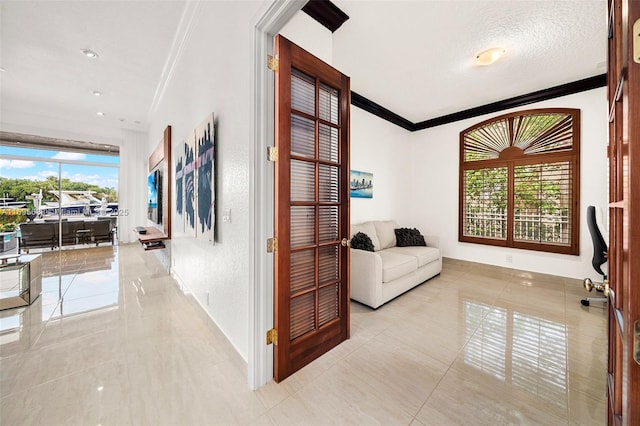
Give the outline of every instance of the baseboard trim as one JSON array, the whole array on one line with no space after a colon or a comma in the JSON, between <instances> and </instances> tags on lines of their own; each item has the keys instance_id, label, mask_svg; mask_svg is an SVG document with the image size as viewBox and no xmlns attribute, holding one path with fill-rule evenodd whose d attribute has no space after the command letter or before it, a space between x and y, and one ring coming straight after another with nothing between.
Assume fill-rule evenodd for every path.
<instances>
[{"instance_id":1,"label":"baseboard trim","mask_svg":"<svg viewBox=\"0 0 640 426\"><path fill-rule=\"evenodd\" d=\"M498 274L507 277L511 276L512 277L522 279L543 280L550 283L565 284L575 284L582 285L582 280L574 278L536 272L482 263L453 258L443 257L443 265L455 265L471 271L479 271L477 270Z\"/></svg>"}]
</instances>

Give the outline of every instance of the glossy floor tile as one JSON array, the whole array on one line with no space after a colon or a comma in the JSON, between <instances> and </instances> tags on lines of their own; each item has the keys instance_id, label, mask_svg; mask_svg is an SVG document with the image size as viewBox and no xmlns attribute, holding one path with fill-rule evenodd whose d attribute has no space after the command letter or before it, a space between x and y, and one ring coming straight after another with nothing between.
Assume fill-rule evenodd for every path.
<instances>
[{"instance_id":1,"label":"glossy floor tile","mask_svg":"<svg viewBox=\"0 0 640 426\"><path fill-rule=\"evenodd\" d=\"M350 339L279 384L271 382L255 392L247 388L245 363L199 306L165 271L152 252L146 252L136 245L43 253L43 293L32 306L0 311L0 424L5 425L315 425L342 424L381 425L604 425L606 421L606 310L599 304L584 309L578 301L585 296L579 281L455 261L445 262L442 274L375 310L352 302Z\"/></svg>"}]
</instances>

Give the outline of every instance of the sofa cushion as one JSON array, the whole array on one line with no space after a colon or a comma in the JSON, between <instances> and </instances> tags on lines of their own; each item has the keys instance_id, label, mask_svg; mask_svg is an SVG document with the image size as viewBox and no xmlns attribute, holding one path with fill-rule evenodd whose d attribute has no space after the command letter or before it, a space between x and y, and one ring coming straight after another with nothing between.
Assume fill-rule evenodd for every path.
<instances>
[{"instance_id":1,"label":"sofa cushion","mask_svg":"<svg viewBox=\"0 0 640 426\"><path fill-rule=\"evenodd\" d=\"M408 228L400 228L395 230L396 238L398 247L415 246L427 246L423 236L419 233L421 232L415 228L412 229Z\"/></svg>"},{"instance_id":2,"label":"sofa cushion","mask_svg":"<svg viewBox=\"0 0 640 426\"><path fill-rule=\"evenodd\" d=\"M382 282L384 283L392 281L416 270L418 266L417 259L415 256L409 256L391 251L389 248L378 252L378 254L381 258L382 262Z\"/></svg>"},{"instance_id":3,"label":"sofa cushion","mask_svg":"<svg viewBox=\"0 0 640 426\"><path fill-rule=\"evenodd\" d=\"M388 221L374 221L373 223L375 227L377 235L380 245L380 249L384 249L396 246L396 237L394 229L398 227L397 222L390 220Z\"/></svg>"},{"instance_id":4,"label":"sofa cushion","mask_svg":"<svg viewBox=\"0 0 640 426\"><path fill-rule=\"evenodd\" d=\"M374 251L380 250L380 244L376 232L376 230L372 222L364 222L360 224L351 224L351 235L352 237L359 232L366 234L371 240L374 246Z\"/></svg>"},{"instance_id":5,"label":"sofa cushion","mask_svg":"<svg viewBox=\"0 0 640 426\"><path fill-rule=\"evenodd\" d=\"M430 263L437 260L440 256L440 249L432 247L410 246L412 247L396 247L390 248L386 250L391 252L408 256L412 256L417 259L418 267L421 267Z\"/></svg>"},{"instance_id":6,"label":"sofa cushion","mask_svg":"<svg viewBox=\"0 0 640 426\"><path fill-rule=\"evenodd\" d=\"M351 248L374 252L374 246L369 236L361 232L356 233L351 239Z\"/></svg>"}]
</instances>

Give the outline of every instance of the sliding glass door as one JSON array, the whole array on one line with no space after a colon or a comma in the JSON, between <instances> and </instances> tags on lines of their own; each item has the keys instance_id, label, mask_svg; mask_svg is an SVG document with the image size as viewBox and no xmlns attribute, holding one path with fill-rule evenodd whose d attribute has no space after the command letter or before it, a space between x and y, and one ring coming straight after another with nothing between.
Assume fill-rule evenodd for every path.
<instances>
[{"instance_id":1,"label":"sliding glass door","mask_svg":"<svg viewBox=\"0 0 640 426\"><path fill-rule=\"evenodd\" d=\"M16 237L18 247L7 245L1 254L71 248L93 247L102 244L115 244L117 236L117 220L120 213L118 206L118 156L0 146L0 193L2 197L0 204L0 230L12 233Z\"/></svg>"}]
</instances>

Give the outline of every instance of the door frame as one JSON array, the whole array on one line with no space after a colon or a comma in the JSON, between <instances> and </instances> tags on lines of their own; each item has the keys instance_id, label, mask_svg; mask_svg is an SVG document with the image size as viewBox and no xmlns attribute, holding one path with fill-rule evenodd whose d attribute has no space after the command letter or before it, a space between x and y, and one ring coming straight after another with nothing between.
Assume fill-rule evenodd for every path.
<instances>
[{"instance_id":1,"label":"door frame","mask_svg":"<svg viewBox=\"0 0 640 426\"><path fill-rule=\"evenodd\" d=\"M273 347L266 345L265 332L273 327L274 303L274 279L273 254L266 252L266 240L274 234L274 166L266 160L267 146L274 146L275 96L274 74L266 67L267 55L272 55L274 51L274 37L295 14L306 4L308 0L274 0L262 6L251 23L252 35L252 59L253 81L251 99L254 106L252 112L253 132L250 146L249 229L250 238L249 259L249 306L247 378L249 387L254 390L268 383L273 377Z\"/></svg>"}]
</instances>

